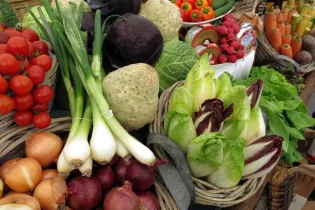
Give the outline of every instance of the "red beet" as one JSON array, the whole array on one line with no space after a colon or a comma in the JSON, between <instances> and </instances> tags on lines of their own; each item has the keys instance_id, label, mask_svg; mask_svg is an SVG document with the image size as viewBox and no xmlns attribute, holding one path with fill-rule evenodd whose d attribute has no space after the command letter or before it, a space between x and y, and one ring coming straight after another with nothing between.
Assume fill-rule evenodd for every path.
<instances>
[{"instance_id":1,"label":"red beet","mask_svg":"<svg viewBox=\"0 0 315 210\"><path fill-rule=\"evenodd\" d=\"M235 49L239 49L238 48L240 44L240 42L236 40L233 40L228 44Z\"/></svg>"},{"instance_id":2,"label":"red beet","mask_svg":"<svg viewBox=\"0 0 315 210\"><path fill-rule=\"evenodd\" d=\"M226 63L227 61L227 56L223 54L219 56L219 63Z\"/></svg>"},{"instance_id":3,"label":"red beet","mask_svg":"<svg viewBox=\"0 0 315 210\"><path fill-rule=\"evenodd\" d=\"M227 38L225 37L221 37L220 40L220 44L224 44L227 43Z\"/></svg>"},{"instance_id":4,"label":"red beet","mask_svg":"<svg viewBox=\"0 0 315 210\"><path fill-rule=\"evenodd\" d=\"M228 30L227 27L223 26L219 26L217 29L217 30L219 34L219 35L224 36L226 36L228 34Z\"/></svg>"},{"instance_id":5,"label":"red beet","mask_svg":"<svg viewBox=\"0 0 315 210\"><path fill-rule=\"evenodd\" d=\"M132 185L130 182L126 181L123 186L118 188L114 188L107 194L103 204L103 210L140 210L141 208L141 203L139 199L136 194L132 191Z\"/></svg>"},{"instance_id":6,"label":"red beet","mask_svg":"<svg viewBox=\"0 0 315 210\"><path fill-rule=\"evenodd\" d=\"M229 44L225 43L226 44L222 44L220 48L220 50L223 52L221 53L227 52L225 51L229 48Z\"/></svg>"},{"instance_id":7,"label":"red beet","mask_svg":"<svg viewBox=\"0 0 315 210\"><path fill-rule=\"evenodd\" d=\"M228 34L231 34L229 33L234 34L235 34L233 27L229 27L228 30Z\"/></svg>"},{"instance_id":8,"label":"red beet","mask_svg":"<svg viewBox=\"0 0 315 210\"><path fill-rule=\"evenodd\" d=\"M152 166L151 167L140 163L139 161L135 160L128 166L126 173L126 180L130 181L133 185L133 189L138 191L141 190L146 190L151 187L154 183L155 179L155 170L157 166L165 163L165 161L158 161Z\"/></svg>"},{"instance_id":9,"label":"red beet","mask_svg":"<svg viewBox=\"0 0 315 210\"><path fill-rule=\"evenodd\" d=\"M230 55L234 55L235 51L234 47L230 46L226 51L227 54Z\"/></svg>"},{"instance_id":10,"label":"red beet","mask_svg":"<svg viewBox=\"0 0 315 210\"><path fill-rule=\"evenodd\" d=\"M115 174L112 169L110 164L109 164L104 167L101 167L97 169L95 173L95 177L99 180L102 186L103 190L107 190L113 187L115 183L116 178Z\"/></svg>"},{"instance_id":11,"label":"red beet","mask_svg":"<svg viewBox=\"0 0 315 210\"><path fill-rule=\"evenodd\" d=\"M147 192L142 192L136 193L141 202L142 206L145 207L146 210L161 210L159 202L157 198L154 194L149 191L145 191Z\"/></svg>"},{"instance_id":12,"label":"red beet","mask_svg":"<svg viewBox=\"0 0 315 210\"><path fill-rule=\"evenodd\" d=\"M119 180L124 182L126 179L125 180L126 172L128 167L131 163L134 160L130 159L126 160L124 159L120 159L117 164L115 168L115 172L117 176L117 177Z\"/></svg>"},{"instance_id":13,"label":"red beet","mask_svg":"<svg viewBox=\"0 0 315 210\"><path fill-rule=\"evenodd\" d=\"M240 59L244 57L244 52L243 51L239 51L235 53L235 54L238 59Z\"/></svg>"},{"instance_id":14,"label":"red beet","mask_svg":"<svg viewBox=\"0 0 315 210\"><path fill-rule=\"evenodd\" d=\"M234 24L233 29L235 34L239 33L240 31L240 25L238 24Z\"/></svg>"},{"instance_id":15,"label":"red beet","mask_svg":"<svg viewBox=\"0 0 315 210\"><path fill-rule=\"evenodd\" d=\"M238 60L237 59L236 55L229 55L227 59L228 61L229 62L234 63Z\"/></svg>"}]
</instances>

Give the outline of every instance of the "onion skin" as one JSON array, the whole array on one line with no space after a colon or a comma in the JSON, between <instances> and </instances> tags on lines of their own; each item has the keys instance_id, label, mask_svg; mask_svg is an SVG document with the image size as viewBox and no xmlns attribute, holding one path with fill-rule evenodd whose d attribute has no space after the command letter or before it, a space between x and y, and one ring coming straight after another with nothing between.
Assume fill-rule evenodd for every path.
<instances>
[{"instance_id":1,"label":"onion skin","mask_svg":"<svg viewBox=\"0 0 315 210\"><path fill-rule=\"evenodd\" d=\"M32 196L20 193L18 193L2 198L0 201L0 209L4 210L11 209L19 209L16 207L20 207L20 209L26 209L37 210L41 210L40 207L40 205L36 198L32 197ZM10 205L15 206L11 208Z\"/></svg>"},{"instance_id":2,"label":"onion skin","mask_svg":"<svg viewBox=\"0 0 315 210\"><path fill-rule=\"evenodd\" d=\"M116 178L115 174L112 169L110 164L109 164L104 167L101 167L97 169L95 173L95 177L99 180L102 186L103 190L105 190L105 191L113 187L115 183Z\"/></svg>"},{"instance_id":3,"label":"onion skin","mask_svg":"<svg viewBox=\"0 0 315 210\"><path fill-rule=\"evenodd\" d=\"M6 197L17 194L23 194L32 196L32 193L31 192L23 193L19 193L12 191L11 191L7 193L2 197Z\"/></svg>"},{"instance_id":4,"label":"onion skin","mask_svg":"<svg viewBox=\"0 0 315 210\"><path fill-rule=\"evenodd\" d=\"M38 201L40 204L41 209L46 210L55 210L59 209L63 206L64 206L66 200L68 196L68 192L67 185L66 181L62 178L58 176L57 177L43 181L37 185L33 195Z\"/></svg>"},{"instance_id":5,"label":"onion skin","mask_svg":"<svg viewBox=\"0 0 315 210\"><path fill-rule=\"evenodd\" d=\"M159 202L157 198L152 192L148 191L143 191L145 192L140 192L136 193L141 202L142 206L147 210L161 210Z\"/></svg>"},{"instance_id":6,"label":"onion skin","mask_svg":"<svg viewBox=\"0 0 315 210\"><path fill-rule=\"evenodd\" d=\"M146 190L151 187L154 183L155 179L155 170L157 165L164 164L165 161L157 161L154 166L148 166L140 163L139 161L135 160L128 167L126 173L126 180L130 181L133 185L133 189L139 191Z\"/></svg>"},{"instance_id":7,"label":"onion skin","mask_svg":"<svg viewBox=\"0 0 315 210\"><path fill-rule=\"evenodd\" d=\"M22 193L34 190L37 185L41 181L42 177L42 170L41 166L35 159L31 158L24 158L14 162L7 170L4 177L5 183L13 190L17 192Z\"/></svg>"},{"instance_id":8,"label":"onion skin","mask_svg":"<svg viewBox=\"0 0 315 210\"><path fill-rule=\"evenodd\" d=\"M58 171L55 169L47 169L43 171L42 174L42 181L49 180L47 179L52 179L58 176Z\"/></svg>"},{"instance_id":9,"label":"onion skin","mask_svg":"<svg viewBox=\"0 0 315 210\"><path fill-rule=\"evenodd\" d=\"M100 182L97 178L93 177L84 177L78 176L80 177L76 177L69 182L68 185L69 196L67 201L69 206L74 210L94 210L96 206L100 203L102 196L102 187Z\"/></svg>"},{"instance_id":10,"label":"onion skin","mask_svg":"<svg viewBox=\"0 0 315 210\"><path fill-rule=\"evenodd\" d=\"M5 192L9 192L10 190L10 188L6 185L4 180L4 176L7 171L7 170L9 167L10 166L15 162L23 158L15 158L10 160L9 160L4 163L0 168L0 180L1 178L4 183L4 187L3 191Z\"/></svg>"},{"instance_id":11,"label":"onion skin","mask_svg":"<svg viewBox=\"0 0 315 210\"><path fill-rule=\"evenodd\" d=\"M103 210L141 210L142 208L140 201L136 194L132 191L132 185L130 182L126 181L122 187L117 188L117 187L112 189L107 195L104 201L103 206Z\"/></svg>"},{"instance_id":12,"label":"onion skin","mask_svg":"<svg viewBox=\"0 0 315 210\"><path fill-rule=\"evenodd\" d=\"M117 164L115 168L115 172L117 176L118 179L123 182L126 180L126 175L127 169L129 166L133 161L133 159L120 159Z\"/></svg>"},{"instance_id":13,"label":"onion skin","mask_svg":"<svg viewBox=\"0 0 315 210\"><path fill-rule=\"evenodd\" d=\"M57 160L61 152L63 147L63 143L61 139L56 135L52 133L48 132L38 132L32 134L27 137L25 150L26 152L26 157L34 158L34 159L38 161L43 168L49 167L51 165Z\"/></svg>"}]
</instances>

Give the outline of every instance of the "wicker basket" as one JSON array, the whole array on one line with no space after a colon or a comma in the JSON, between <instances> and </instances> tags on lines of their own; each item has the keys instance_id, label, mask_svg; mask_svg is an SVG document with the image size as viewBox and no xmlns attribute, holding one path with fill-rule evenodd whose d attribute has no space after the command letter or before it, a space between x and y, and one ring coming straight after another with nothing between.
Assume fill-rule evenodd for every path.
<instances>
[{"instance_id":1,"label":"wicker basket","mask_svg":"<svg viewBox=\"0 0 315 210\"><path fill-rule=\"evenodd\" d=\"M225 189L221 189L204 181L201 179L193 177L194 185L195 185L196 201L197 204L206 205L212 205L220 207L229 207L240 203L250 198L260 187L263 184L265 177L257 179L249 180L242 182L237 186L232 188ZM179 86L183 85L183 81L176 83L171 87L163 92L160 97L158 111L156 117L154 121L150 126L150 133L154 133L163 134L163 122L167 112L170 97L173 91ZM160 159L168 159L160 150L158 146L154 146L153 148L155 152Z\"/></svg>"},{"instance_id":2,"label":"wicker basket","mask_svg":"<svg viewBox=\"0 0 315 210\"><path fill-rule=\"evenodd\" d=\"M233 12L255 12L256 2L256 0L238 0L240 1L236 1Z\"/></svg>"},{"instance_id":3,"label":"wicker basket","mask_svg":"<svg viewBox=\"0 0 315 210\"><path fill-rule=\"evenodd\" d=\"M52 132L58 134L67 133L65 132L69 131L72 123L71 117L65 117L63 118L57 118L53 119L51 124L48 128L40 130L36 129L32 126L22 127L17 126L13 126L6 130L0 134L0 165L1 165L8 160L19 157L25 157L25 141L27 137L31 134L39 131L42 132L46 131L47 132ZM162 210L177 210L176 205L168 191L163 185L158 176L154 184L156 194L160 204Z\"/></svg>"},{"instance_id":4,"label":"wicker basket","mask_svg":"<svg viewBox=\"0 0 315 210\"><path fill-rule=\"evenodd\" d=\"M33 8L31 7L42 5L42 1L40 0L8 0L8 1L14 10L15 10L16 14L20 21L22 21L25 14L27 13L28 9ZM51 2L50 0L49 2Z\"/></svg>"}]
</instances>

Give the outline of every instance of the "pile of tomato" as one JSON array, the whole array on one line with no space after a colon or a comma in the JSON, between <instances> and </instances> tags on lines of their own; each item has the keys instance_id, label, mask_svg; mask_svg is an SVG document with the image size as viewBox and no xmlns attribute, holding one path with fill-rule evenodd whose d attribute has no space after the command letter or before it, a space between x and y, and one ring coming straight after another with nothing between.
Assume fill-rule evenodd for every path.
<instances>
[{"instance_id":1,"label":"pile of tomato","mask_svg":"<svg viewBox=\"0 0 315 210\"><path fill-rule=\"evenodd\" d=\"M215 13L213 9L211 8L212 2L212 0L169 0L175 5L180 8L181 16L183 21L186 22L198 22L210 20L214 18L215 17Z\"/></svg>"},{"instance_id":2,"label":"pile of tomato","mask_svg":"<svg viewBox=\"0 0 315 210\"><path fill-rule=\"evenodd\" d=\"M14 118L16 123L21 126L28 126L33 124L37 128L42 129L48 127L51 122L51 118L47 111L50 103L54 95L52 88L41 83L45 80L46 74L52 67L52 60L48 53L49 48L46 43L40 40L38 35L32 29L26 28L7 28L4 23L0 23L0 114L8 114L15 111Z\"/></svg>"}]
</instances>

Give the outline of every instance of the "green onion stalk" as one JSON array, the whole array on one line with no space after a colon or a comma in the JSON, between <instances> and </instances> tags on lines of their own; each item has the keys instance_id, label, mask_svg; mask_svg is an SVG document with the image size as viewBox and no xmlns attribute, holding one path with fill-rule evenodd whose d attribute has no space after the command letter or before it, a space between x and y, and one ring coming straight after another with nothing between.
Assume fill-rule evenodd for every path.
<instances>
[{"instance_id":1,"label":"green onion stalk","mask_svg":"<svg viewBox=\"0 0 315 210\"><path fill-rule=\"evenodd\" d=\"M63 164L67 164L72 168L90 168L91 157L100 164L105 164L111 161L115 154L126 157L130 154L140 162L149 166L153 166L156 160L152 151L128 133L120 124L112 113L103 93L101 82L103 78L102 72L102 46L106 35L102 33L104 32L106 20L102 28L100 11L96 11L95 18L95 39L93 45L93 52L91 64L89 59L80 28L83 11L83 4L81 3L79 7L73 3L69 3L69 7L60 7L59 2L56 0L56 5L57 13L54 13L47 0L42 0L43 5L52 23L50 27L44 26L38 21L37 21L44 34L48 34L50 29L53 35L47 35L52 38L51 42L61 53L64 52L63 56L57 56L58 62L62 63L61 67L71 67L69 71L73 79L72 81L78 81L74 78L80 78L81 85L83 86L88 98L83 116L83 105L77 106L77 97L83 101L83 91L76 87L78 84L74 85L74 93L72 92L70 74L66 74L68 69L62 77L65 77L64 81L69 86L67 89L69 98L75 106L70 106L73 119L77 119L79 121L74 120L71 130L72 136L68 139L60 159ZM91 124L89 120L93 121L93 131L89 145L87 139L91 128ZM67 59L65 55L70 59L70 63L65 62Z\"/></svg>"}]
</instances>

